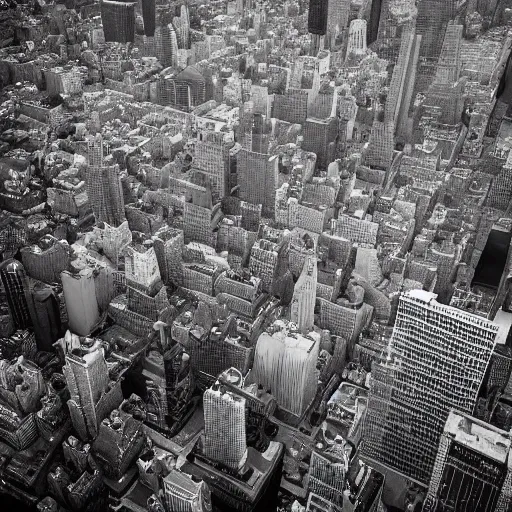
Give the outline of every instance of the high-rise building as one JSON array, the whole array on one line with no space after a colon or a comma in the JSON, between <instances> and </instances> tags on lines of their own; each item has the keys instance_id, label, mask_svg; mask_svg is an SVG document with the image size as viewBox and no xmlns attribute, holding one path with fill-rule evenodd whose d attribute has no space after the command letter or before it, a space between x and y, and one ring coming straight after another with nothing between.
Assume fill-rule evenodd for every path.
<instances>
[{"instance_id":1,"label":"high-rise building","mask_svg":"<svg viewBox=\"0 0 512 512\"><path fill-rule=\"evenodd\" d=\"M142 0L142 12L144 29L144 33L146 37L153 37L155 33L156 21L156 9L155 0Z\"/></svg>"},{"instance_id":2,"label":"high-rise building","mask_svg":"<svg viewBox=\"0 0 512 512\"><path fill-rule=\"evenodd\" d=\"M24 268L20 261L9 259L0 264L0 277L4 288L10 315L15 329L24 329L32 324L29 309L25 295L28 290L28 279Z\"/></svg>"},{"instance_id":3,"label":"high-rise building","mask_svg":"<svg viewBox=\"0 0 512 512\"><path fill-rule=\"evenodd\" d=\"M274 98L273 109L273 117L287 122L303 124L307 118L308 91L298 88L296 89L290 89L283 94L276 94Z\"/></svg>"},{"instance_id":4,"label":"high-rise building","mask_svg":"<svg viewBox=\"0 0 512 512\"><path fill-rule=\"evenodd\" d=\"M163 479L164 495L165 502L167 506L167 510L185 512L207 512L211 510L211 497L210 490L204 481L195 482L191 476L173 468L168 475Z\"/></svg>"},{"instance_id":5,"label":"high-rise building","mask_svg":"<svg viewBox=\"0 0 512 512\"><path fill-rule=\"evenodd\" d=\"M375 120L373 124L369 139L368 145L365 149L363 163L368 166L386 170L390 168L393 159L394 143L394 129L392 121L390 120L381 121Z\"/></svg>"},{"instance_id":6,"label":"high-rise building","mask_svg":"<svg viewBox=\"0 0 512 512\"><path fill-rule=\"evenodd\" d=\"M195 146L193 166L209 178L211 185L214 204L228 193L229 171L229 155L230 145L224 142L225 133L209 132L202 132L199 136Z\"/></svg>"},{"instance_id":7,"label":"high-rise building","mask_svg":"<svg viewBox=\"0 0 512 512\"><path fill-rule=\"evenodd\" d=\"M184 221L183 231L184 231L185 242L195 241L209 245L214 247L215 234L212 230L212 210L208 208L192 203L184 203L183 221Z\"/></svg>"},{"instance_id":8,"label":"high-rise building","mask_svg":"<svg viewBox=\"0 0 512 512\"><path fill-rule=\"evenodd\" d=\"M393 123L396 131L406 135L406 131L409 110L413 94L421 40L421 36L416 36L414 31L408 30L402 36L402 41L397 62L394 69L388 94L385 107L385 119Z\"/></svg>"},{"instance_id":9,"label":"high-rise building","mask_svg":"<svg viewBox=\"0 0 512 512\"><path fill-rule=\"evenodd\" d=\"M460 53L464 26L450 22L447 27L445 32L443 44L437 65L436 72L434 79L434 83L440 83L451 84L455 82L459 79L461 67L461 62Z\"/></svg>"},{"instance_id":10,"label":"high-rise building","mask_svg":"<svg viewBox=\"0 0 512 512\"><path fill-rule=\"evenodd\" d=\"M204 436L204 455L213 461L218 462L236 471L245 461L247 455L246 432L246 406L245 399L226 390L218 382L204 392L203 401L205 425Z\"/></svg>"},{"instance_id":11,"label":"high-rise building","mask_svg":"<svg viewBox=\"0 0 512 512\"><path fill-rule=\"evenodd\" d=\"M312 34L321 36L325 36L327 28L328 8L328 0L310 0L309 4L308 23L308 31Z\"/></svg>"},{"instance_id":12,"label":"high-rise building","mask_svg":"<svg viewBox=\"0 0 512 512\"><path fill-rule=\"evenodd\" d=\"M421 290L411 290L400 297L395 324L390 342L389 353L395 357L395 362L374 366L368 409L363 432L362 456L375 460L424 484L428 484L433 468L439 442L449 411L454 408L466 413L472 413L477 402L478 393L493 351L498 327L494 323L480 317L437 302L435 294Z\"/></svg>"},{"instance_id":13,"label":"high-rise building","mask_svg":"<svg viewBox=\"0 0 512 512\"><path fill-rule=\"evenodd\" d=\"M264 216L273 217L275 205L275 194L278 183L278 157L266 154L262 154L242 149L238 155L238 183L240 187L239 195L241 199L249 203L262 205L262 211Z\"/></svg>"},{"instance_id":14,"label":"high-rise building","mask_svg":"<svg viewBox=\"0 0 512 512\"><path fill-rule=\"evenodd\" d=\"M164 68L170 66L176 66L177 62L178 49L178 45L176 33L172 24L165 24L155 28L154 38L155 44L155 55Z\"/></svg>"},{"instance_id":15,"label":"high-rise building","mask_svg":"<svg viewBox=\"0 0 512 512\"><path fill-rule=\"evenodd\" d=\"M338 127L337 119L331 117L324 120L312 119L307 119L304 125L304 138L302 150L314 152L317 156L317 161L318 165L325 167L334 159L336 144L337 131Z\"/></svg>"},{"instance_id":16,"label":"high-rise building","mask_svg":"<svg viewBox=\"0 0 512 512\"><path fill-rule=\"evenodd\" d=\"M510 457L511 440L509 433L462 413L451 411L448 416L440 442L427 496L423 508L423 512L439 512L449 510L465 512L494 512L509 510L512 502L512 461Z\"/></svg>"},{"instance_id":17,"label":"high-rise building","mask_svg":"<svg viewBox=\"0 0 512 512\"><path fill-rule=\"evenodd\" d=\"M281 408L296 416L300 416L310 404L316 394L317 384L316 366L319 349L319 339L313 332L308 336L290 332L286 328L271 335L267 332L262 333L258 339L256 347L251 379L270 391Z\"/></svg>"},{"instance_id":18,"label":"high-rise building","mask_svg":"<svg viewBox=\"0 0 512 512\"><path fill-rule=\"evenodd\" d=\"M88 267L75 273L67 271L61 273L62 288L67 311L69 328L72 332L82 336L88 336L97 327L100 320L100 314L94 273L92 268Z\"/></svg>"},{"instance_id":19,"label":"high-rise building","mask_svg":"<svg viewBox=\"0 0 512 512\"><path fill-rule=\"evenodd\" d=\"M97 222L105 222L117 228L125 219L124 202L118 165L103 166L103 143L101 135L98 134L94 139L88 141L88 167L85 180L87 193L91 207L94 213Z\"/></svg>"},{"instance_id":20,"label":"high-rise building","mask_svg":"<svg viewBox=\"0 0 512 512\"><path fill-rule=\"evenodd\" d=\"M334 42L335 38L345 30L348 24L350 9L350 0L329 0L328 5L328 11L327 32L331 47Z\"/></svg>"},{"instance_id":21,"label":"high-rise building","mask_svg":"<svg viewBox=\"0 0 512 512\"><path fill-rule=\"evenodd\" d=\"M200 105L205 102L206 96L206 81L203 75L199 72L197 68L193 66L188 66L169 81L173 84L174 92L174 98L172 102L175 105L179 107L189 109Z\"/></svg>"},{"instance_id":22,"label":"high-rise building","mask_svg":"<svg viewBox=\"0 0 512 512\"><path fill-rule=\"evenodd\" d=\"M367 34L367 43L371 44L377 40L382 9L383 0L372 0L371 5L369 24Z\"/></svg>"},{"instance_id":23,"label":"high-rise building","mask_svg":"<svg viewBox=\"0 0 512 512\"><path fill-rule=\"evenodd\" d=\"M63 367L63 371L70 394L70 398L67 402L73 426L82 440L86 440L97 437L100 422L116 407L122 402L122 396L120 382L109 389L109 373L100 340L87 339L86 344L65 354L66 363Z\"/></svg>"},{"instance_id":24,"label":"high-rise building","mask_svg":"<svg viewBox=\"0 0 512 512\"><path fill-rule=\"evenodd\" d=\"M366 52L367 44L366 38L367 24L366 20L360 19L355 19L350 23L348 41L347 54L347 58L351 55L363 56Z\"/></svg>"},{"instance_id":25,"label":"high-rise building","mask_svg":"<svg viewBox=\"0 0 512 512\"><path fill-rule=\"evenodd\" d=\"M317 278L317 259L315 253L306 257L302 271L295 286L291 307L291 321L296 323L301 333L306 334L313 330L314 322L314 312L316 296Z\"/></svg>"},{"instance_id":26,"label":"high-rise building","mask_svg":"<svg viewBox=\"0 0 512 512\"><path fill-rule=\"evenodd\" d=\"M445 32L444 41L433 81L428 90L426 96L424 103L425 109L435 115L437 121L443 124L455 125L460 122L462 113L464 106L464 97L465 77L459 78L461 65L460 52L462 38L463 26L452 23L450 23Z\"/></svg>"},{"instance_id":27,"label":"high-rise building","mask_svg":"<svg viewBox=\"0 0 512 512\"><path fill-rule=\"evenodd\" d=\"M422 36L422 41L420 53L420 57L424 57L428 59L437 59L441 51L442 43L442 37L450 20L454 18L457 0L420 0L417 6L418 10L417 21L417 34Z\"/></svg>"},{"instance_id":28,"label":"high-rise building","mask_svg":"<svg viewBox=\"0 0 512 512\"><path fill-rule=\"evenodd\" d=\"M135 34L135 3L106 0L100 1L101 12L101 16L105 42L133 43Z\"/></svg>"}]
</instances>

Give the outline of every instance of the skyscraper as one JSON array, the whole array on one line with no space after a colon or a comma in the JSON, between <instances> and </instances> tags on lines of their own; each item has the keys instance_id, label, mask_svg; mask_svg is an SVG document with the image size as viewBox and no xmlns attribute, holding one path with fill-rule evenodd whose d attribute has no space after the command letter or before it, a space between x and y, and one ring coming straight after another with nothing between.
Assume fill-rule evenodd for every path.
<instances>
[{"instance_id":1,"label":"skyscraper","mask_svg":"<svg viewBox=\"0 0 512 512\"><path fill-rule=\"evenodd\" d=\"M460 52L464 27L461 25L450 22L447 27L444 36L443 44L437 65L434 81L436 83L452 84L458 80L460 75L461 63Z\"/></svg>"},{"instance_id":2,"label":"skyscraper","mask_svg":"<svg viewBox=\"0 0 512 512\"><path fill-rule=\"evenodd\" d=\"M325 168L334 158L338 125L336 118L330 117L324 120L310 118L306 120L303 130L304 138L302 149L316 153L317 157L317 164Z\"/></svg>"},{"instance_id":3,"label":"skyscraper","mask_svg":"<svg viewBox=\"0 0 512 512\"><path fill-rule=\"evenodd\" d=\"M204 452L205 456L236 471L242 465L245 460L247 452L246 435L246 422L245 399L238 396L226 390L218 382L204 392L203 401L205 425L204 436Z\"/></svg>"},{"instance_id":4,"label":"skyscraper","mask_svg":"<svg viewBox=\"0 0 512 512\"><path fill-rule=\"evenodd\" d=\"M366 35L367 28L367 24L366 20L359 19L355 19L350 23L349 32L347 52L347 58L351 55L357 55L361 56L365 54L367 46Z\"/></svg>"},{"instance_id":5,"label":"skyscraper","mask_svg":"<svg viewBox=\"0 0 512 512\"><path fill-rule=\"evenodd\" d=\"M438 61L434 78L427 92L424 105L427 110L435 113L438 122L444 124L455 125L460 122L462 113L464 106L464 97L465 77L459 78L461 65L460 56L460 51L462 39L463 26L451 23L446 28L441 54Z\"/></svg>"},{"instance_id":6,"label":"skyscraper","mask_svg":"<svg viewBox=\"0 0 512 512\"><path fill-rule=\"evenodd\" d=\"M328 0L310 0L309 4L308 23L308 31L312 34L323 36L325 35L327 29L328 5Z\"/></svg>"},{"instance_id":7,"label":"skyscraper","mask_svg":"<svg viewBox=\"0 0 512 512\"><path fill-rule=\"evenodd\" d=\"M211 499L210 490L204 481L195 482L191 476L173 468L168 475L163 480L164 493L167 510L173 511L190 512L207 512L211 510Z\"/></svg>"},{"instance_id":8,"label":"skyscraper","mask_svg":"<svg viewBox=\"0 0 512 512\"><path fill-rule=\"evenodd\" d=\"M335 38L345 30L347 26L350 12L350 0L329 0L328 5L328 15L327 28L328 36L331 46L334 42Z\"/></svg>"},{"instance_id":9,"label":"skyscraper","mask_svg":"<svg viewBox=\"0 0 512 512\"><path fill-rule=\"evenodd\" d=\"M144 25L144 32L147 37L153 37L155 33L156 17L156 11L155 0L142 0L142 13Z\"/></svg>"},{"instance_id":10,"label":"skyscraper","mask_svg":"<svg viewBox=\"0 0 512 512\"><path fill-rule=\"evenodd\" d=\"M61 277L64 297L68 318L69 329L75 333L82 336L88 336L97 326L100 319L100 314L96 289L95 278L92 268L87 267L76 273L65 271L61 273Z\"/></svg>"},{"instance_id":11,"label":"skyscraper","mask_svg":"<svg viewBox=\"0 0 512 512\"><path fill-rule=\"evenodd\" d=\"M105 39L105 42L133 43L135 34L135 3L104 0L100 1L102 25Z\"/></svg>"},{"instance_id":12,"label":"skyscraper","mask_svg":"<svg viewBox=\"0 0 512 512\"><path fill-rule=\"evenodd\" d=\"M437 59L441 51L442 41L442 37L450 20L454 18L456 6L456 0L421 0L418 2L417 29L417 33L422 36L422 41L420 53L420 57L424 57L428 59Z\"/></svg>"},{"instance_id":13,"label":"skyscraper","mask_svg":"<svg viewBox=\"0 0 512 512\"><path fill-rule=\"evenodd\" d=\"M291 307L291 318L292 322L296 323L301 333L307 334L313 329L314 323L314 311L316 295L317 277L317 259L315 254L311 254L306 257L302 271L295 286Z\"/></svg>"},{"instance_id":14,"label":"skyscraper","mask_svg":"<svg viewBox=\"0 0 512 512\"><path fill-rule=\"evenodd\" d=\"M155 47L155 55L163 67L175 66L177 62L178 49L178 45L176 33L172 24L165 24L156 27L154 35Z\"/></svg>"},{"instance_id":15,"label":"skyscraper","mask_svg":"<svg viewBox=\"0 0 512 512\"><path fill-rule=\"evenodd\" d=\"M117 227L125 220L124 201L121 185L118 165L103 166L103 143L101 135L98 134L94 139L88 141L88 167L85 180L87 193L91 207L94 213L97 222L105 222L113 226Z\"/></svg>"},{"instance_id":16,"label":"skyscraper","mask_svg":"<svg viewBox=\"0 0 512 512\"><path fill-rule=\"evenodd\" d=\"M0 264L0 276L5 292L10 315L16 329L22 329L31 325L30 315L25 294L27 290L28 283L26 274L23 265L19 261L12 259L8 259Z\"/></svg>"},{"instance_id":17,"label":"skyscraper","mask_svg":"<svg viewBox=\"0 0 512 512\"><path fill-rule=\"evenodd\" d=\"M391 165L393 159L394 141L394 128L392 120L386 120L383 122L375 120L371 131L368 145L365 149L363 164L380 169L388 170Z\"/></svg>"},{"instance_id":18,"label":"skyscraper","mask_svg":"<svg viewBox=\"0 0 512 512\"><path fill-rule=\"evenodd\" d=\"M400 130L402 134L407 132L406 127L409 110L413 94L421 40L421 36L416 36L413 30L407 30L402 36L402 41L397 62L394 69L385 108L385 119L393 123L396 131Z\"/></svg>"},{"instance_id":19,"label":"skyscraper","mask_svg":"<svg viewBox=\"0 0 512 512\"><path fill-rule=\"evenodd\" d=\"M421 290L411 290L400 297L396 320L390 343L390 352L395 356L395 364L377 365L372 373L372 380L368 410L363 433L362 454L413 478L424 484L428 484L434 463L440 438L449 412L453 408L471 414L476 404L478 393L491 357L498 328L495 324L485 319L437 302L435 294Z\"/></svg>"},{"instance_id":20,"label":"skyscraper","mask_svg":"<svg viewBox=\"0 0 512 512\"><path fill-rule=\"evenodd\" d=\"M274 395L280 407L296 416L300 416L310 404L316 394L317 384L316 367L319 348L319 337L312 333L307 337L298 333L290 332L286 327L282 330L271 334L267 332L262 333L257 341L251 378L255 382L262 385Z\"/></svg>"},{"instance_id":21,"label":"skyscraper","mask_svg":"<svg viewBox=\"0 0 512 512\"><path fill-rule=\"evenodd\" d=\"M205 175L210 179L214 204L228 193L229 169L229 152L230 146L224 140L225 133L209 132L203 132L199 134L197 142L195 144L193 167L198 169L200 173Z\"/></svg>"},{"instance_id":22,"label":"skyscraper","mask_svg":"<svg viewBox=\"0 0 512 512\"><path fill-rule=\"evenodd\" d=\"M427 496L423 508L423 512L438 512L449 510L460 512L489 512L509 510L512 499L512 461L510 457L511 440L510 434L470 416L456 411L450 411L440 442Z\"/></svg>"},{"instance_id":23,"label":"skyscraper","mask_svg":"<svg viewBox=\"0 0 512 512\"><path fill-rule=\"evenodd\" d=\"M377 40L382 9L383 0L372 0L371 5L369 24L367 35L367 43L370 44Z\"/></svg>"},{"instance_id":24,"label":"skyscraper","mask_svg":"<svg viewBox=\"0 0 512 512\"><path fill-rule=\"evenodd\" d=\"M87 339L86 344L80 348L73 350L65 355L66 362L63 371L71 397L67 402L73 426L82 440L94 439L98 433L99 423L116 407L122 402L120 383L109 389L109 373L100 341Z\"/></svg>"},{"instance_id":25,"label":"skyscraper","mask_svg":"<svg viewBox=\"0 0 512 512\"><path fill-rule=\"evenodd\" d=\"M327 33L328 15L328 8L329 0L310 0L309 4L308 23L308 30L311 35L311 55L316 56L323 47L326 31Z\"/></svg>"},{"instance_id":26,"label":"skyscraper","mask_svg":"<svg viewBox=\"0 0 512 512\"><path fill-rule=\"evenodd\" d=\"M275 206L275 194L278 183L278 159L275 155L271 157L266 154L262 154L242 149L238 156L238 183L240 187L240 199L253 204L262 204L263 215L272 217Z\"/></svg>"}]
</instances>

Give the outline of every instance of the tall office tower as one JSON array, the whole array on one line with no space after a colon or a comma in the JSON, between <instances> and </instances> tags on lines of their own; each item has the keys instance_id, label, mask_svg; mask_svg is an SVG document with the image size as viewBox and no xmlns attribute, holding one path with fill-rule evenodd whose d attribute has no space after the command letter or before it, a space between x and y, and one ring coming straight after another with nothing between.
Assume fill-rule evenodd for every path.
<instances>
[{"instance_id":1,"label":"tall office tower","mask_svg":"<svg viewBox=\"0 0 512 512\"><path fill-rule=\"evenodd\" d=\"M154 248L163 284L168 285L172 284L178 286L182 284L183 275L181 266L182 262L182 253L184 245L184 234L182 230L178 230L170 227L168 230L160 231L156 234L156 238L154 244Z\"/></svg>"},{"instance_id":2,"label":"tall office tower","mask_svg":"<svg viewBox=\"0 0 512 512\"><path fill-rule=\"evenodd\" d=\"M96 289L95 277L92 268L87 267L76 273L65 271L61 273L61 278L64 298L66 305L69 329L73 332L81 336L88 336L97 327L100 320L100 314Z\"/></svg>"},{"instance_id":3,"label":"tall office tower","mask_svg":"<svg viewBox=\"0 0 512 512\"><path fill-rule=\"evenodd\" d=\"M9 259L0 264L0 276L5 292L9 311L15 330L23 329L31 325L30 313L25 293L28 291L28 279L24 268L20 261Z\"/></svg>"},{"instance_id":4,"label":"tall office tower","mask_svg":"<svg viewBox=\"0 0 512 512\"><path fill-rule=\"evenodd\" d=\"M198 135L198 139L195 144L194 158L192 164L194 169L196 169L202 174L208 177L211 184L212 190L213 202L216 203L228 193L229 175L229 151L232 145L229 145L224 142L225 133L221 132L203 132Z\"/></svg>"},{"instance_id":5,"label":"tall office tower","mask_svg":"<svg viewBox=\"0 0 512 512\"><path fill-rule=\"evenodd\" d=\"M182 21L182 25L183 37L184 43L183 48L187 49L190 48L190 24L189 9L187 4L182 4L180 10L180 16Z\"/></svg>"},{"instance_id":6,"label":"tall office tower","mask_svg":"<svg viewBox=\"0 0 512 512\"><path fill-rule=\"evenodd\" d=\"M369 24L367 32L367 44L371 44L377 40L382 10L382 5L385 0L372 0L371 5Z\"/></svg>"},{"instance_id":7,"label":"tall office tower","mask_svg":"<svg viewBox=\"0 0 512 512\"><path fill-rule=\"evenodd\" d=\"M434 468L427 495L423 508L423 512L439 512L449 510L460 512L494 512L510 510L512 502L512 460L510 456L511 441L509 433L462 413L450 411L440 441Z\"/></svg>"},{"instance_id":8,"label":"tall office tower","mask_svg":"<svg viewBox=\"0 0 512 512\"><path fill-rule=\"evenodd\" d=\"M336 118L329 118L324 120L312 119L307 119L304 128L304 138L302 150L314 152L317 156L317 164L322 167L326 167L334 158L338 125Z\"/></svg>"},{"instance_id":9,"label":"tall office tower","mask_svg":"<svg viewBox=\"0 0 512 512\"><path fill-rule=\"evenodd\" d=\"M66 362L63 368L64 374L70 394L70 398L67 402L73 426L82 440L86 440L97 437L100 422L116 407L122 402L120 383L109 389L109 373L103 350L99 340L86 339L87 344L73 350L65 355Z\"/></svg>"},{"instance_id":10,"label":"tall office tower","mask_svg":"<svg viewBox=\"0 0 512 512\"><path fill-rule=\"evenodd\" d=\"M348 24L350 9L350 0L329 0L328 5L327 37L328 39L330 49L334 44L335 40L346 28Z\"/></svg>"},{"instance_id":11,"label":"tall office tower","mask_svg":"<svg viewBox=\"0 0 512 512\"><path fill-rule=\"evenodd\" d=\"M417 34L422 36L422 40L420 56L429 59L437 59L441 51L442 43L441 37L445 31L449 21L454 18L456 7L456 0L419 0L417 7L418 8L417 23Z\"/></svg>"},{"instance_id":12,"label":"tall office tower","mask_svg":"<svg viewBox=\"0 0 512 512\"><path fill-rule=\"evenodd\" d=\"M142 0L142 13L144 29L144 33L146 37L153 37L155 33L156 23L156 9L155 0Z\"/></svg>"},{"instance_id":13,"label":"tall office tower","mask_svg":"<svg viewBox=\"0 0 512 512\"><path fill-rule=\"evenodd\" d=\"M122 2L107 0L102 0L100 3L102 24L104 34L105 42L133 43L135 34L135 3Z\"/></svg>"},{"instance_id":14,"label":"tall office tower","mask_svg":"<svg viewBox=\"0 0 512 512\"><path fill-rule=\"evenodd\" d=\"M365 149L363 160L363 164L372 167L380 169L387 170L390 168L393 159L394 143L394 129L391 121L385 121L383 122L375 120L373 124L369 139L368 145Z\"/></svg>"},{"instance_id":15,"label":"tall office tower","mask_svg":"<svg viewBox=\"0 0 512 512\"><path fill-rule=\"evenodd\" d=\"M298 325L299 331L303 334L307 334L313 330L314 322L314 312L316 296L317 276L317 262L315 253L306 257L302 271L295 286L291 307L291 321Z\"/></svg>"},{"instance_id":16,"label":"tall office tower","mask_svg":"<svg viewBox=\"0 0 512 512\"><path fill-rule=\"evenodd\" d=\"M251 100L244 102L242 106L239 111L239 127L238 125L239 135L236 140L239 139L241 144L248 149L250 149L250 141L254 123L255 102L252 93L251 96Z\"/></svg>"},{"instance_id":17,"label":"tall office tower","mask_svg":"<svg viewBox=\"0 0 512 512\"><path fill-rule=\"evenodd\" d=\"M172 24L165 24L155 28L154 41L155 39L155 56L164 68L170 66L177 66L178 45L176 33Z\"/></svg>"},{"instance_id":18,"label":"tall office tower","mask_svg":"<svg viewBox=\"0 0 512 512\"><path fill-rule=\"evenodd\" d=\"M455 125L460 122L461 117L464 106L464 100L463 93L466 77L459 78L460 74L460 51L462 38L463 26L450 23L446 30L441 54L436 69L436 73L432 83L428 89L424 103L425 109L431 111L436 114L437 121L443 124Z\"/></svg>"},{"instance_id":19,"label":"tall office tower","mask_svg":"<svg viewBox=\"0 0 512 512\"><path fill-rule=\"evenodd\" d=\"M174 92L174 97L171 101L172 104L182 108L190 109L199 105L205 102L206 94L206 80L196 67L192 66L188 66L169 81L173 84Z\"/></svg>"},{"instance_id":20,"label":"tall office tower","mask_svg":"<svg viewBox=\"0 0 512 512\"><path fill-rule=\"evenodd\" d=\"M464 26L450 22L447 26L441 51L437 65L436 72L434 79L434 83L454 84L459 79L461 67L461 62L460 53Z\"/></svg>"},{"instance_id":21,"label":"tall office tower","mask_svg":"<svg viewBox=\"0 0 512 512\"><path fill-rule=\"evenodd\" d=\"M308 91L303 89L297 88L299 89L290 89L283 94L277 94L274 96L273 111L273 117L285 121L292 123L303 124L307 117L308 95Z\"/></svg>"},{"instance_id":22,"label":"tall office tower","mask_svg":"<svg viewBox=\"0 0 512 512\"><path fill-rule=\"evenodd\" d=\"M183 227L185 242L195 241L215 247L215 234L212 230L212 210L202 206L187 202L184 203L183 222L184 223Z\"/></svg>"},{"instance_id":23,"label":"tall office tower","mask_svg":"<svg viewBox=\"0 0 512 512\"><path fill-rule=\"evenodd\" d=\"M204 433L204 455L214 461L219 462L228 467L235 470L239 469L245 461L247 453L246 434L246 406L245 399L226 390L218 382L205 392L203 398L205 428Z\"/></svg>"},{"instance_id":24,"label":"tall office tower","mask_svg":"<svg viewBox=\"0 0 512 512\"><path fill-rule=\"evenodd\" d=\"M376 0L379 5L375 7L380 10L378 22L374 19L369 20L373 23L372 27L374 27L377 22L378 24L377 33L377 39L380 41L388 41L397 37L397 21L392 14L390 8L393 0Z\"/></svg>"},{"instance_id":25,"label":"tall office tower","mask_svg":"<svg viewBox=\"0 0 512 512\"><path fill-rule=\"evenodd\" d=\"M402 134L407 134L408 116L413 94L419 55L421 36L416 36L413 30L406 30L402 36L402 40L398 59L394 69L385 106L385 120L393 123L394 128L397 132L400 130Z\"/></svg>"},{"instance_id":26,"label":"tall office tower","mask_svg":"<svg viewBox=\"0 0 512 512\"><path fill-rule=\"evenodd\" d=\"M271 157L267 154L262 154L242 149L238 155L238 164L237 169L240 199L253 204L262 204L262 212L264 216L273 217L275 205L275 194L278 183L278 159L275 155Z\"/></svg>"},{"instance_id":27,"label":"tall office tower","mask_svg":"<svg viewBox=\"0 0 512 512\"><path fill-rule=\"evenodd\" d=\"M347 53L347 58L353 55L358 56L364 56L366 52L367 46L366 36L367 28L367 24L366 20L360 19L355 19L350 23L348 40Z\"/></svg>"},{"instance_id":28,"label":"tall office tower","mask_svg":"<svg viewBox=\"0 0 512 512\"><path fill-rule=\"evenodd\" d=\"M327 31L328 9L329 0L310 0L309 4L308 23L308 30L311 35L311 55L315 56L323 49L325 36Z\"/></svg>"},{"instance_id":29,"label":"tall office tower","mask_svg":"<svg viewBox=\"0 0 512 512\"><path fill-rule=\"evenodd\" d=\"M103 140L101 134L97 134L87 140L87 162L90 167L103 167Z\"/></svg>"},{"instance_id":30,"label":"tall office tower","mask_svg":"<svg viewBox=\"0 0 512 512\"><path fill-rule=\"evenodd\" d=\"M125 220L124 201L121 184L118 165L108 166L103 166L103 147L102 138L99 134L92 140L88 141L88 159L89 163L85 179L88 198L97 222L105 222L112 226L117 227Z\"/></svg>"},{"instance_id":31,"label":"tall office tower","mask_svg":"<svg viewBox=\"0 0 512 512\"><path fill-rule=\"evenodd\" d=\"M303 57L298 57L294 60L291 71L289 87L292 89L300 89L302 85L302 81L304 73L304 66L305 62Z\"/></svg>"},{"instance_id":32,"label":"tall office tower","mask_svg":"<svg viewBox=\"0 0 512 512\"><path fill-rule=\"evenodd\" d=\"M163 479L164 497L165 503L168 511L193 512L207 512L211 511L211 496L209 486L203 481L195 482L190 475L184 473L173 468L168 475Z\"/></svg>"},{"instance_id":33,"label":"tall office tower","mask_svg":"<svg viewBox=\"0 0 512 512\"><path fill-rule=\"evenodd\" d=\"M395 358L395 364L375 368L377 377L372 378L368 409L363 434L362 454L427 485L430 479L440 438L449 412L453 408L471 414L477 402L477 396L493 351L498 328L494 323L452 307L438 304L435 294L421 290L411 290L400 297L395 325L390 342L390 352Z\"/></svg>"},{"instance_id":34,"label":"tall office tower","mask_svg":"<svg viewBox=\"0 0 512 512\"><path fill-rule=\"evenodd\" d=\"M337 98L338 92L336 88L334 88L328 91L315 93L312 89L313 94L311 94L311 101L308 101L308 118L312 118L324 120L333 117L337 117L337 109L338 105Z\"/></svg>"},{"instance_id":35,"label":"tall office tower","mask_svg":"<svg viewBox=\"0 0 512 512\"><path fill-rule=\"evenodd\" d=\"M26 296L32 322L38 350L50 352L54 350L53 345L61 336L61 317L60 304L56 294L51 286L38 281L29 280L28 291Z\"/></svg>"},{"instance_id":36,"label":"tall office tower","mask_svg":"<svg viewBox=\"0 0 512 512\"><path fill-rule=\"evenodd\" d=\"M300 416L308 407L316 394L317 386L317 378L316 367L319 348L319 337L313 333L307 337L284 329L273 334L265 332L260 335L257 342L251 376L251 380L267 389L270 389L278 404L281 408L296 416Z\"/></svg>"},{"instance_id":37,"label":"tall office tower","mask_svg":"<svg viewBox=\"0 0 512 512\"><path fill-rule=\"evenodd\" d=\"M325 36L327 28L328 18L328 0L310 0L309 4L308 23L308 31L312 34L321 36Z\"/></svg>"},{"instance_id":38,"label":"tall office tower","mask_svg":"<svg viewBox=\"0 0 512 512\"><path fill-rule=\"evenodd\" d=\"M189 39L189 29L188 18L184 14L183 10L180 11L180 16L175 16L172 20L172 24L175 29L177 37L178 45L180 49L188 49Z\"/></svg>"},{"instance_id":39,"label":"tall office tower","mask_svg":"<svg viewBox=\"0 0 512 512\"><path fill-rule=\"evenodd\" d=\"M267 123L267 116L260 113L255 113L253 117L253 127L251 137L251 150L257 153L264 154L268 153L269 142L270 136Z\"/></svg>"}]
</instances>

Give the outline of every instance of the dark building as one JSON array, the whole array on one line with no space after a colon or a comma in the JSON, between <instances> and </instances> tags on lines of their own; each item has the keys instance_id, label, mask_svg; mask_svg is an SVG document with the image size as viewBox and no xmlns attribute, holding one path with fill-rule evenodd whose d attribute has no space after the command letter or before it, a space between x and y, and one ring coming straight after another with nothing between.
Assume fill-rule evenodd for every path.
<instances>
[{"instance_id":1,"label":"dark building","mask_svg":"<svg viewBox=\"0 0 512 512\"><path fill-rule=\"evenodd\" d=\"M310 0L309 8L308 25L308 31L313 34L320 35L325 35L327 30L328 6L328 0Z\"/></svg>"},{"instance_id":2,"label":"dark building","mask_svg":"<svg viewBox=\"0 0 512 512\"><path fill-rule=\"evenodd\" d=\"M101 15L104 34L105 38L105 42L133 43L135 34L135 4L115 1L104 0L100 3L101 9Z\"/></svg>"},{"instance_id":3,"label":"dark building","mask_svg":"<svg viewBox=\"0 0 512 512\"><path fill-rule=\"evenodd\" d=\"M382 0L373 0L372 2L370 16L367 33L367 43L368 45L376 41L377 39L382 9Z\"/></svg>"},{"instance_id":4,"label":"dark building","mask_svg":"<svg viewBox=\"0 0 512 512\"><path fill-rule=\"evenodd\" d=\"M28 307L25 295L28 283L26 274L23 266L18 260L10 259L0 264L0 277L5 290L9 310L15 329L22 329L31 325L31 321Z\"/></svg>"}]
</instances>

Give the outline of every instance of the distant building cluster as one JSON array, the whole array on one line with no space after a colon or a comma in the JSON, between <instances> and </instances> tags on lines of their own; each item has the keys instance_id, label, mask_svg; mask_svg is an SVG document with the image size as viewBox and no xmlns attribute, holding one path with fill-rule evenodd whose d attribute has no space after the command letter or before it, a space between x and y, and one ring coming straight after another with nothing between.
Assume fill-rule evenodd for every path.
<instances>
[{"instance_id":1,"label":"distant building cluster","mask_svg":"<svg viewBox=\"0 0 512 512\"><path fill-rule=\"evenodd\" d=\"M202 4L194 0L76 0L21 3L0 0L0 501L0 509L63 512L508 512L512 509L512 3L508 0L215 0Z\"/></svg>"}]
</instances>

